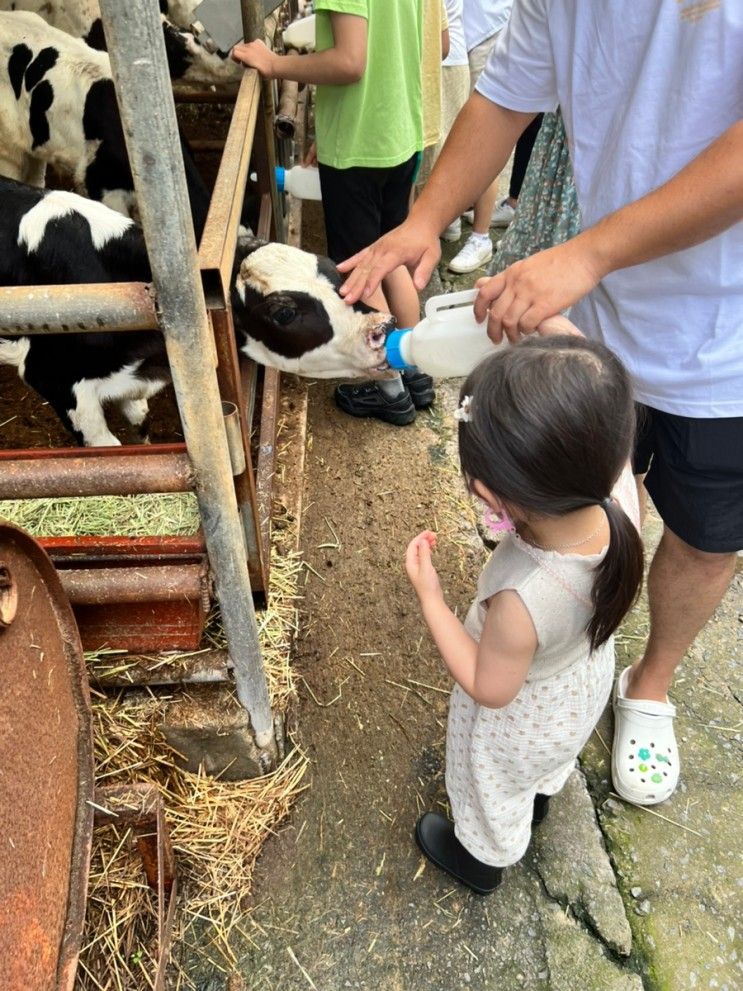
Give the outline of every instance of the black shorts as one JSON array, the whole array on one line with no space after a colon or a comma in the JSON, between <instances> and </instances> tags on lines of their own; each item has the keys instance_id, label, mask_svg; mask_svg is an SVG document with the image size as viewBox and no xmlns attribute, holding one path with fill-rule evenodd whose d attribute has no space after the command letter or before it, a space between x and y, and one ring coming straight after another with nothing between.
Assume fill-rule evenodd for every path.
<instances>
[{"instance_id":1,"label":"black shorts","mask_svg":"<svg viewBox=\"0 0 743 991\"><path fill-rule=\"evenodd\" d=\"M679 538L696 549L712 553L731 553L743 548L743 417L711 419L699 419L671 414L638 404L638 432L633 462L634 474L646 474L645 486L666 526Z\"/></svg>"},{"instance_id":2,"label":"black shorts","mask_svg":"<svg viewBox=\"0 0 743 991\"><path fill-rule=\"evenodd\" d=\"M355 254L404 221L408 214L411 192L421 155L417 153L404 163L388 168L354 167L340 170L320 163L319 168L329 258L337 263Z\"/></svg>"}]
</instances>

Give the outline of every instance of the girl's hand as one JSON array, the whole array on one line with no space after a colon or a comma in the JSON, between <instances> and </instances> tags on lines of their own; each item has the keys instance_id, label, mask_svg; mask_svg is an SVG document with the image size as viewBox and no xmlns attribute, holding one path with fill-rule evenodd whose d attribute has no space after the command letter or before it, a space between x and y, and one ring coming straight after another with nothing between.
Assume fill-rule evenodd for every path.
<instances>
[{"instance_id":1,"label":"girl's hand","mask_svg":"<svg viewBox=\"0 0 743 991\"><path fill-rule=\"evenodd\" d=\"M317 150L316 142L313 141L304 157L301 164L306 167L318 167Z\"/></svg>"},{"instance_id":2,"label":"girl's hand","mask_svg":"<svg viewBox=\"0 0 743 991\"><path fill-rule=\"evenodd\" d=\"M405 566L408 577L421 602L444 598L437 572L432 563L431 554L436 545L436 535L430 531L424 531L410 542L407 549L405 559Z\"/></svg>"},{"instance_id":3,"label":"girl's hand","mask_svg":"<svg viewBox=\"0 0 743 991\"><path fill-rule=\"evenodd\" d=\"M276 56L262 41L256 40L248 43L243 42L235 45L231 52L231 56L233 60L250 68L255 68L265 79L274 79Z\"/></svg>"}]
</instances>

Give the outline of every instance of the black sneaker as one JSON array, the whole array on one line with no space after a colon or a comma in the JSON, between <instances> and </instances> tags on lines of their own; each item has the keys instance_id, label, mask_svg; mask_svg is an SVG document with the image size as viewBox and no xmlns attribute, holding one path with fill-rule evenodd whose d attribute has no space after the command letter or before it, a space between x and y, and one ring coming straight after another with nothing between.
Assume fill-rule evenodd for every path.
<instances>
[{"instance_id":1,"label":"black sneaker","mask_svg":"<svg viewBox=\"0 0 743 991\"><path fill-rule=\"evenodd\" d=\"M409 392L414 405L416 409L424 409L430 407L435 400L436 396L433 384L433 380L431 376L420 372L403 372L403 381Z\"/></svg>"},{"instance_id":2,"label":"black sneaker","mask_svg":"<svg viewBox=\"0 0 743 991\"><path fill-rule=\"evenodd\" d=\"M390 398L380 388L378 382L367 382L359 385L346 384L337 386L334 395L337 406L346 413L358 417L373 417L398 426L407 425L415 421L416 409L407 388L396 397Z\"/></svg>"}]
</instances>

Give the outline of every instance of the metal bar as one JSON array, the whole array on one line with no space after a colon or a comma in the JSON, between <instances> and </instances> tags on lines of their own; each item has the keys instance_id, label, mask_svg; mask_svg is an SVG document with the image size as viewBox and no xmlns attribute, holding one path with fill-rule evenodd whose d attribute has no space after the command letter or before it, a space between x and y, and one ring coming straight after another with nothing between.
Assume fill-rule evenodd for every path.
<instances>
[{"instance_id":1,"label":"metal bar","mask_svg":"<svg viewBox=\"0 0 743 991\"><path fill-rule=\"evenodd\" d=\"M211 649L173 656L172 660L164 664L161 656L155 664L151 657L130 654L123 656L104 657L89 663L90 676L93 683L102 687L129 687L142 685L205 684L225 683L231 680L232 664L227 651L220 649Z\"/></svg>"},{"instance_id":2,"label":"metal bar","mask_svg":"<svg viewBox=\"0 0 743 991\"><path fill-rule=\"evenodd\" d=\"M209 311L218 357L217 372L221 396L237 408L245 465L244 469L234 480L236 495L245 541L252 590L265 592L267 588L266 560L261 543L258 504L250 443L250 422L247 418L240 378L240 369L231 309Z\"/></svg>"},{"instance_id":3,"label":"metal bar","mask_svg":"<svg viewBox=\"0 0 743 991\"><path fill-rule=\"evenodd\" d=\"M250 69L243 77L224 148L199 249L199 264L208 305L223 309L230 303L232 272L238 229L247 179L260 97L260 86L258 74Z\"/></svg>"},{"instance_id":4,"label":"metal bar","mask_svg":"<svg viewBox=\"0 0 743 991\"><path fill-rule=\"evenodd\" d=\"M259 192L270 194L272 209L272 220L271 233L272 239L281 242L285 241L281 198L276 187L275 174L276 159L273 126L275 115L273 83L268 80L262 80L262 112L256 127L254 150ZM246 41L265 40L265 10L260 0L241 0L243 21Z\"/></svg>"},{"instance_id":5,"label":"metal bar","mask_svg":"<svg viewBox=\"0 0 743 991\"><path fill-rule=\"evenodd\" d=\"M101 9L142 222L173 381L186 443L196 474L196 490L210 563L213 570L223 623L235 669L236 694L249 713L257 745L264 749L267 765L275 764L276 746L266 677L263 665L250 584L215 371L216 357L202 290L171 87L158 6L148 0L101 0Z\"/></svg>"},{"instance_id":6,"label":"metal bar","mask_svg":"<svg viewBox=\"0 0 743 991\"><path fill-rule=\"evenodd\" d=\"M179 564L170 566L158 565L148 565L144 567L61 569L59 575L64 591L72 605L108 605L112 603L124 604L138 602L168 602L208 598L208 586L204 566Z\"/></svg>"},{"instance_id":7,"label":"metal bar","mask_svg":"<svg viewBox=\"0 0 743 991\"><path fill-rule=\"evenodd\" d=\"M0 499L18 499L51 497L100 496L134 494L184 492L193 490L195 482L191 462L186 454L175 454L141 458L114 454L103 458L97 454L83 457L43 457L36 460L13 460L0 458ZM119 448L109 449L117 453Z\"/></svg>"},{"instance_id":8,"label":"metal bar","mask_svg":"<svg viewBox=\"0 0 743 991\"><path fill-rule=\"evenodd\" d=\"M152 287L144 283L104 283L42 286L0 287L0 333L5 334L25 334L94 331L154 330L159 328Z\"/></svg>"},{"instance_id":9,"label":"metal bar","mask_svg":"<svg viewBox=\"0 0 743 991\"><path fill-rule=\"evenodd\" d=\"M270 564L271 517L273 482L276 459L276 434L280 395L280 371L266 367L264 376L258 461L257 466L257 488L259 521L265 559Z\"/></svg>"}]
</instances>

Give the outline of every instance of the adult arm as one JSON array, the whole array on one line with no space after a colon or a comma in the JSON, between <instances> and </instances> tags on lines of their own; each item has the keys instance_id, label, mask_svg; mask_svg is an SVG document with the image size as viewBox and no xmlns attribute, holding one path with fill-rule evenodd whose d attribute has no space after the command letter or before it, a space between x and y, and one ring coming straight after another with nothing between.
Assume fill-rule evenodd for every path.
<instances>
[{"instance_id":1,"label":"adult arm","mask_svg":"<svg viewBox=\"0 0 743 991\"><path fill-rule=\"evenodd\" d=\"M340 271L350 274L340 291L348 304L374 292L384 277L400 265L406 265L411 271L416 288L420 290L426 285L440 256L439 233L477 199L504 167L519 136L536 115L509 110L491 102L475 91L458 115L432 173L405 222L363 251L353 256L338 266Z\"/></svg>"},{"instance_id":2,"label":"adult arm","mask_svg":"<svg viewBox=\"0 0 743 991\"><path fill-rule=\"evenodd\" d=\"M489 314L488 333L498 343L504 334L516 341L522 333L532 333L541 321L558 313L590 292L604 277L612 272L692 247L715 236L743 219L743 121L738 121L667 182L643 197L617 210L564 244L545 250L514 264L492 279L480 281L474 312L480 321Z\"/></svg>"},{"instance_id":3,"label":"adult arm","mask_svg":"<svg viewBox=\"0 0 743 991\"><path fill-rule=\"evenodd\" d=\"M232 51L232 58L246 66L254 68L266 79L287 79L303 83L335 85L351 84L359 81L365 72L367 55L367 20L363 17L351 14L331 13L331 24L334 42L332 47L323 51L304 54L292 52L282 55L275 53L261 41L237 44Z\"/></svg>"}]
</instances>

